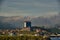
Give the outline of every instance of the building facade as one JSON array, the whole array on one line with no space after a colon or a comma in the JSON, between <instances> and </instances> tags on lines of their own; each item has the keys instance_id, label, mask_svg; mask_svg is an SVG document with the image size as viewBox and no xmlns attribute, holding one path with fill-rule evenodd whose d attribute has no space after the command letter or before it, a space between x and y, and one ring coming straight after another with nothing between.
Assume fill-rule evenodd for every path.
<instances>
[{"instance_id":1,"label":"building facade","mask_svg":"<svg viewBox=\"0 0 60 40\"><path fill-rule=\"evenodd\" d=\"M31 27L31 21L24 21L24 27L32 28Z\"/></svg>"}]
</instances>

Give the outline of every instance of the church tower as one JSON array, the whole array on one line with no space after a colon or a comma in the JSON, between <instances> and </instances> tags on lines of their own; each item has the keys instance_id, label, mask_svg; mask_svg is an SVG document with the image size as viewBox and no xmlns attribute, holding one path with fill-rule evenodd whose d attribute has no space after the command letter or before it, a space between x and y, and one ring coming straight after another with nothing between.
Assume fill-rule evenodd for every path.
<instances>
[{"instance_id":1,"label":"church tower","mask_svg":"<svg viewBox=\"0 0 60 40\"><path fill-rule=\"evenodd\" d=\"M29 27L30 29L31 25L30 17L27 17L24 21L24 27Z\"/></svg>"}]
</instances>

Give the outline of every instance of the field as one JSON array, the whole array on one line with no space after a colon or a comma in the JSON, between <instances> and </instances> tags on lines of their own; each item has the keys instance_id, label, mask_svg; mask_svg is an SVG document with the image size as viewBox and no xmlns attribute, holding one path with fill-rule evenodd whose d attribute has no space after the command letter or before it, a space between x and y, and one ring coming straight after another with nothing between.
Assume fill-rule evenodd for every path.
<instances>
[{"instance_id":1,"label":"field","mask_svg":"<svg viewBox=\"0 0 60 40\"><path fill-rule=\"evenodd\" d=\"M48 38L44 38L41 36L0 36L0 40L48 40Z\"/></svg>"}]
</instances>

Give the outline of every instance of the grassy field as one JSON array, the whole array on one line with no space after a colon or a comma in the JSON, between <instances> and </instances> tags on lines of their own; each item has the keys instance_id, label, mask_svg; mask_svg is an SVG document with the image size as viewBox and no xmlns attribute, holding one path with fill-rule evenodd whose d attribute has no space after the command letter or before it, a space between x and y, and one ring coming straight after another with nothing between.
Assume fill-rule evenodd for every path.
<instances>
[{"instance_id":1,"label":"grassy field","mask_svg":"<svg viewBox=\"0 0 60 40\"><path fill-rule=\"evenodd\" d=\"M47 38L43 38L42 36L0 36L0 40L47 40Z\"/></svg>"}]
</instances>

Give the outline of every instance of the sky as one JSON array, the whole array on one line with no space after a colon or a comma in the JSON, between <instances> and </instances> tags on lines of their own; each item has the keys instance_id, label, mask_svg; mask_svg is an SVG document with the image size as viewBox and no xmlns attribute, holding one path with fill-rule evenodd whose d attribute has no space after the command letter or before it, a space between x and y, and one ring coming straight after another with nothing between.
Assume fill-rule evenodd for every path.
<instances>
[{"instance_id":1,"label":"sky","mask_svg":"<svg viewBox=\"0 0 60 40\"><path fill-rule=\"evenodd\" d=\"M58 4L57 0L2 0L4 1L0 1L0 16L49 16L58 14L58 13L60 9L58 8Z\"/></svg>"}]
</instances>

